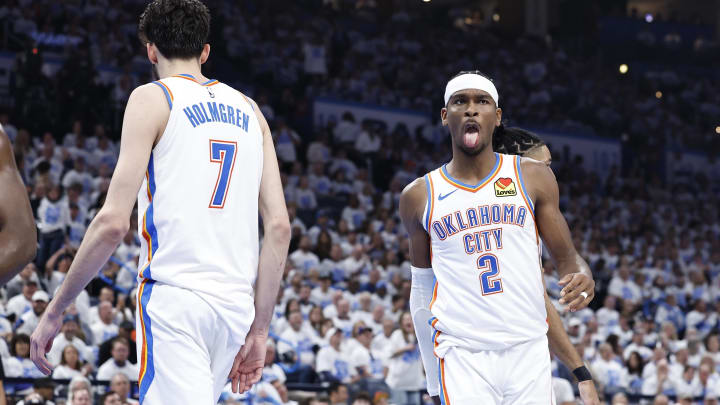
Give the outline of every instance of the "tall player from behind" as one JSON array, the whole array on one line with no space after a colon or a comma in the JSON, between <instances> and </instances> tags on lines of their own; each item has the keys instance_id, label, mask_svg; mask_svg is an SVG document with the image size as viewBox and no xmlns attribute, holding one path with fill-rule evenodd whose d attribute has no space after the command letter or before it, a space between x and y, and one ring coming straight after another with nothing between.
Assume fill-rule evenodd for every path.
<instances>
[{"instance_id":1,"label":"tall player from behind","mask_svg":"<svg viewBox=\"0 0 720 405\"><path fill-rule=\"evenodd\" d=\"M584 307L592 298L593 281L586 263L575 251L567 225L558 208L558 188L554 177L547 165L534 160L495 153L492 148L492 133L502 120L497 91L490 80L476 73L464 73L452 79L447 85L442 120L451 132L453 157L450 162L410 184L403 192L400 202L400 215L410 236L410 251L414 274L431 271L436 279L430 305L434 355L439 359L440 400L447 404L552 404L550 359L547 338L548 324L540 258L540 238L541 234L562 276L570 275L563 299L573 309ZM583 366L579 372L589 373Z\"/></svg>"},{"instance_id":2,"label":"tall player from behind","mask_svg":"<svg viewBox=\"0 0 720 405\"><path fill-rule=\"evenodd\" d=\"M107 261L126 233L136 196L143 253L140 259L137 314L140 402L153 405L170 403L215 404L229 375L235 391L246 391L260 379L264 363L266 338L289 244L290 230L270 129L256 104L229 86L203 76L200 67L208 59L209 10L197 0L156 0L149 4L140 18L139 32L160 80L139 87L132 92L124 116L120 156L104 205L91 224L63 284L48 307L31 340L31 357L46 375L52 370L45 356L60 325L63 311ZM258 255L258 211L263 218L264 244Z\"/></svg>"}]
</instances>

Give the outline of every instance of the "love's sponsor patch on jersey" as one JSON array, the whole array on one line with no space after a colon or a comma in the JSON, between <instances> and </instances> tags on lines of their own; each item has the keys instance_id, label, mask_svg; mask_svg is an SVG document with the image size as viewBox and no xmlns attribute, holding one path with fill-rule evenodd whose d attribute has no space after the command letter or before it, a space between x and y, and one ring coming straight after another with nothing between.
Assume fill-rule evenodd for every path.
<instances>
[{"instance_id":1,"label":"love's sponsor patch on jersey","mask_svg":"<svg viewBox=\"0 0 720 405\"><path fill-rule=\"evenodd\" d=\"M514 183L511 178L499 178L494 184L495 193L496 197L515 196L517 195L516 187Z\"/></svg>"}]
</instances>

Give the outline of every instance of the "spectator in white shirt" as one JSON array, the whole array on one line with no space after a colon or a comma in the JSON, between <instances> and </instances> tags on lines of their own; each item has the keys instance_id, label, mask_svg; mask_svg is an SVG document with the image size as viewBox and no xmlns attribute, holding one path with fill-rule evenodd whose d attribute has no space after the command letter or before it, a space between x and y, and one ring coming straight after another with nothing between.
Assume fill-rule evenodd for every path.
<instances>
[{"instance_id":1,"label":"spectator in white shirt","mask_svg":"<svg viewBox=\"0 0 720 405\"><path fill-rule=\"evenodd\" d=\"M66 346L71 344L77 348L81 359L87 363L94 364L95 356L92 348L86 344L83 340L78 337L80 329L78 316L69 314L64 316L62 325L60 331L61 332L53 341L52 346L47 355L47 359L51 364L55 365L59 364L61 358L62 352Z\"/></svg>"},{"instance_id":2,"label":"spectator in white shirt","mask_svg":"<svg viewBox=\"0 0 720 405\"><path fill-rule=\"evenodd\" d=\"M349 363L347 360L347 355L342 349L343 336L344 334L342 330L335 328L330 328L325 335L325 339L329 341L329 345L320 349L317 355L316 371L320 376L321 380L326 381L350 382L350 374Z\"/></svg>"},{"instance_id":3,"label":"spectator in white shirt","mask_svg":"<svg viewBox=\"0 0 720 405\"><path fill-rule=\"evenodd\" d=\"M61 191L59 186L55 185L51 187L47 196L42 199L38 208L37 214L38 218L38 227L40 231L39 240L39 247L36 262L39 268L44 269L46 261L52 254L62 247L65 241L65 228L70 224L70 215L68 206L60 200Z\"/></svg>"},{"instance_id":4,"label":"spectator in white shirt","mask_svg":"<svg viewBox=\"0 0 720 405\"><path fill-rule=\"evenodd\" d=\"M696 376L697 368L687 365L680 376L674 376L671 370L671 380L675 382L674 386L676 395L680 398L689 397L693 397L697 393L701 392L701 388L699 386L699 380Z\"/></svg>"},{"instance_id":5,"label":"spectator in white shirt","mask_svg":"<svg viewBox=\"0 0 720 405\"><path fill-rule=\"evenodd\" d=\"M633 303L637 303L642 297L642 293L639 286L630 278L630 270L626 265L622 265L616 275L611 280L608 289L608 294L627 300L631 300Z\"/></svg>"},{"instance_id":6,"label":"spectator in white shirt","mask_svg":"<svg viewBox=\"0 0 720 405\"><path fill-rule=\"evenodd\" d=\"M364 223L367 218L366 212L360 207L358 198L355 194L351 194L349 200L348 205L342 210L341 218L347 222L349 226L350 230L361 229Z\"/></svg>"},{"instance_id":7,"label":"spectator in white shirt","mask_svg":"<svg viewBox=\"0 0 720 405\"><path fill-rule=\"evenodd\" d=\"M60 364L53 370L52 377L54 379L71 379L76 376L82 376L87 377L92 370L92 365L84 363L80 360L77 348L70 344L63 349Z\"/></svg>"},{"instance_id":8,"label":"spectator in white shirt","mask_svg":"<svg viewBox=\"0 0 720 405\"><path fill-rule=\"evenodd\" d=\"M294 193L295 201L299 210L303 210L308 211L317 208L317 201L315 193L309 186L309 181L307 176L303 176L299 178L299 183Z\"/></svg>"},{"instance_id":9,"label":"spectator in white shirt","mask_svg":"<svg viewBox=\"0 0 720 405\"><path fill-rule=\"evenodd\" d=\"M619 320L619 313L616 309L616 303L617 305L616 296L609 295L604 298L603 305L604 306L597 310L596 316L598 324L601 328L609 328L613 327L618 324Z\"/></svg>"},{"instance_id":10,"label":"spectator in white shirt","mask_svg":"<svg viewBox=\"0 0 720 405\"><path fill-rule=\"evenodd\" d=\"M354 323L361 321L366 325L371 321L373 317L372 310L372 295L368 292L362 292L358 294L358 298L359 308L351 313L351 318Z\"/></svg>"},{"instance_id":11,"label":"spectator in white shirt","mask_svg":"<svg viewBox=\"0 0 720 405\"><path fill-rule=\"evenodd\" d=\"M385 360L389 360L391 356L390 345L390 339L395 329L395 321L389 317L385 317L382 322L382 332L375 335L371 345L371 349L375 355Z\"/></svg>"},{"instance_id":12,"label":"spectator in white shirt","mask_svg":"<svg viewBox=\"0 0 720 405\"><path fill-rule=\"evenodd\" d=\"M355 150L362 154L368 155L376 153L380 149L381 145L381 140L375 129L371 126L369 122L364 122L362 125L362 129L360 133L355 141Z\"/></svg>"},{"instance_id":13,"label":"spectator in white shirt","mask_svg":"<svg viewBox=\"0 0 720 405\"><path fill-rule=\"evenodd\" d=\"M391 396L394 403L400 404L419 403L420 399L419 391L425 388L425 379L412 319L410 312L404 312L400 317L400 328L394 332L390 338L391 354L388 366L388 371L386 382L391 389Z\"/></svg>"},{"instance_id":14,"label":"spectator in white shirt","mask_svg":"<svg viewBox=\"0 0 720 405\"><path fill-rule=\"evenodd\" d=\"M373 338L373 334L372 329L366 327L362 327L357 330L357 340L360 344L356 346L351 354L351 365L355 370L359 378L364 379L370 378L380 380L386 377L388 368L384 363L382 359L374 356L371 350L371 345Z\"/></svg>"},{"instance_id":15,"label":"spectator in white shirt","mask_svg":"<svg viewBox=\"0 0 720 405\"><path fill-rule=\"evenodd\" d=\"M697 330L698 334L703 337L710 333L716 325L718 319L716 311L708 311L707 304L703 299L695 301L693 310L688 313L686 319L686 323L688 330L693 329Z\"/></svg>"},{"instance_id":16,"label":"spectator in white shirt","mask_svg":"<svg viewBox=\"0 0 720 405\"><path fill-rule=\"evenodd\" d=\"M284 330L278 339L277 350L279 354L284 359L289 357L293 359L292 363L299 359L301 364L313 366L315 362L315 355L313 351L313 347L316 343L313 334L303 327L304 323L302 314L299 310L295 310L286 315L289 327Z\"/></svg>"},{"instance_id":17,"label":"spectator in white shirt","mask_svg":"<svg viewBox=\"0 0 720 405\"><path fill-rule=\"evenodd\" d=\"M614 391L627 389L627 373L622 364L615 359L611 346L607 343L604 343L599 346L600 357L593 361L591 365L594 377L601 385L605 390L610 392Z\"/></svg>"},{"instance_id":18,"label":"spectator in white shirt","mask_svg":"<svg viewBox=\"0 0 720 405\"><path fill-rule=\"evenodd\" d=\"M333 132L336 142L341 143L351 143L355 141L360 130L352 113L348 111L342 114L341 120L335 127Z\"/></svg>"},{"instance_id":19,"label":"spectator in white shirt","mask_svg":"<svg viewBox=\"0 0 720 405\"><path fill-rule=\"evenodd\" d=\"M137 381L139 372L138 366L133 364L128 360L129 352L129 343L125 338L119 337L113 342L112 353L112 358L109 359L98 368L97 377L98 380L102 380L109 381L116 373L121 372L127 376L132 381Z\"/></svg>"},{"instance_id":20,"label":"spectator in white shirt","mask_svg":"<svg viewBox=\"0 0 720 405\"><path fill-rule=\"evenodd\" d=\"M327 145L329 144L327 136L323 133L316 138L308 147L307 152L307 161L311 163L322 162L320 163L325 163L329 161L331 152Z\"/></svg>"},{"instance_id":21,"label":"spectator in white shirt","mask_svg":"<svg viewBox=\"0 0 720 405\"><path fill-rule=\"evenodd\" d=\"M331 288L332 282L332 276L330 272L323 269L325 263L333 258L333 252L336 248L340 253L341 251L338 245L334 245L331 249L331 259L325 259L321 265L321 271L319 279L319 285L312 290L310 298L311 301L322 308L323 308L332 303L332 296L335 289Z\"/></svg>"},{"instance_id":22,"label":"spectator in white shirt","mask_svg":"<svg viewBox=\"0 0 720 405\"><path fill-rule=\"evenodd\" d=\"M343 298L338 301L337 306L337 315L332 318L333 323L337 329L338 328L343 331L346 337L351 336L353 326L353 322L350 316L350 303L347 299Z\"/></svg>"},{"instance_id":23,"label":"spectator in white shirt","mask_svg":"<svg viewBox=\"0 0 720 405\"><path fill-rule=\"evenodd\" d=\"M312 163L312 173L308 177L308 182L310 187L317 195L324 196L331 194L333 182L325 175L324 168L324 164L320 162Z\"/></svg>"},{"instance_id":24,"label":"spectator in white shirt","mask_svg":"<svg viewBox=\"0 0 720 405\"><path fill-rule=\"evenodd\" d=\"M644 345L644 334L641 330L636 330L633 335L631 343L624 348L623 355L623 359L627 360L632 352L636 351L640 354L644 361L648 361L652 355L653 351Z\"/></svg>"},{"instance_id":25,"label":"spectator in white shirt","mask_svg":"<svg viewBox=\"0 0 720 405\"><path fill-rule=\"evenodd\" d=\"M25 312L16 323L16 333L23 333L28 335L32 334L46 308L49 301L49 296L45 291L39 290L32 295L32 311Z\"/></svg>"},{"instance_id":26,"label":"spectator in white shirt","mask_svg":"<svg viewBox=\"0 0 720 405\"><path fill-rule=\"evenodd\" d=\"M277 119L277 126L273 131L273 137L275 138L277 155L280 160L284 162L294 162L297 158L296 148L300 143L300 137L294 130L288 127L283 119Z\"/></svg>"},{"instance_id":27,"label":"spectator in white shirt","mask_svg":"<svg viewBox=\"0 0 720 405\"><path fill-rule=\"evenodd\" d=\"M86 171L86 165L85 158L81 156L75 157L75 159L73 168L64 175L62 182L62 187L69 188L73 184L77 183L81 184L84 193L89 193L92 191L93 179L92 175Z\"/></svg>"},{"instance_id":28,"label":"spectator in white shirt","mask_svg":"<svg viewBox=\"0 0 720 405\"><path fill-rule=\"evenodd\" d=\"M557 405L576 405L576 401L572 387L569 381L564 378L552 377L553 392L555 396Z\"/></svg>"},{"instance_id":29,"label":"spectator in white shirt","mask_svg":"<svg viewBox=\"0 0 720 405\"><path fill-rule=\"evenodd\" d=\"M309 236L302 236L298 245L298 249L294 252L290 254L289 258L295 268L300 269L303 273L307 273L311 268L317 268L320 262L318 256L311 251L311 242Z\"/></svg>"},{"instance_id":30,"label":"spectator in white shirt","mask_svg":"<svg viewBox=\"0 0 720 405\"><path fill-rule=\"evenodd\" d=\"M15 321L19 320L23 314L31 310L33 306L32 299L35 292L38 291L37 282L31 278L24 281L22 289L22 293L15 296L9 299L6 307L8 316L14 315Z\"/></svg>"},{"instance_id":31,"label":"spectator in white shirt","mask_svg":"<svg viewBox=\"0 0 720 405\"><path fill-rule=\"evenodd\" d=\"M109 339L113 338L118 335L119 328L113 321L113 307L111 302L107 301L103 301L98 304L98 310L99 320L91 325L90 327L93 334L93 341L95 345L99 345Z\"/></svg>"}]
</instances>

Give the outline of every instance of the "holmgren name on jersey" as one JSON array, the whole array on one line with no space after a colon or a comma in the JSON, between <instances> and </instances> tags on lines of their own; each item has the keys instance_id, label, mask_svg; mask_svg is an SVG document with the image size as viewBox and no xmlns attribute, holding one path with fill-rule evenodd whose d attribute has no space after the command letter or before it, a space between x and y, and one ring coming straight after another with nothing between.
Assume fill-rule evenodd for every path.
<instances>
[{"instance_id":1,"label":"holmgren name on jersey","mask_svg":"<svg viewBox=\"0 0 720 405\"><path fill-rule=\"evenodd\" d=\"M249 123L250 117L246 114L238 107L233 107L222 103L210 102L199 103L183 108L183 111L193 127L212 122L220 122L237 126L247 132ZM207 104L207 110L205 107Z\"/></svg>"}]
</instances>

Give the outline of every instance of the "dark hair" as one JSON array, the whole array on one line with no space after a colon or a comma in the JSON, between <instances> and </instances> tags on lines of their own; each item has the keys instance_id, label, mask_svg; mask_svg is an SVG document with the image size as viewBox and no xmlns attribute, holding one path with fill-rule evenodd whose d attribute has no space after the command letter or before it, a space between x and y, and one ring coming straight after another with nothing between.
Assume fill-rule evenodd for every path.
<instances>
[{"instance_id":1,"label":"dark hair","mask_svg":"<svg viewBox=\"0 0 720 405\"><path fill-rule=\"evenodd\" d=\"M104 405L106 400L111 396L114 395L118 394L117 393L111 390L110 390L101 396L99 404L102 405Z\"/></svg>"},{"instance_id":2,"label":"dark hair","mask_svg":"<svg viewBox=\"0 0 720 405\"><path fill-rule=\"evenodd\" d=\"M492 140L492 144L494 152L513 155L522 155L534 148L545 145L545 142L535 134L522 128L514 127L507 128L502 124L494 129Z\"/></svg>"},{"instance_id":3,"label":"dark hair","mask_svg":"<svg viewBox=\"0 0 720 405\"><path fill-rule=\"evenodd\" d=\"M336 382L331 382L329 386L328 387L328 395L330 395L333 393L338 392L340 387L343 386L345 386L345 384L338 382L334 381Z\"/></svg>"},{"instance_id":4,"label":"dark hair","mask_svg":"<svg viewBox=\"0 0 720 405\"><path fill-rule=\"evenodd\" d=\"M154 43L165 58L189 59L200 55L209 35L210 27L210 14L208 8L198 0L153 0L145 9L140 18L138 30L138 36L143 43Z\"/></svg>"},{"instance_id":5,"label":"dark hair","mask_svg":"<svg viewBox=\"0 0 720 405\"><path fill-rule=\"evenodd\" d=\"M625 364L630 374L635 374L642 375L643 367L644 369L645 362L641 356L638 351L633 351L625 362ZM631 359L634 357L638 359L638 364L633 366L631 363Z\"/></svg>"},{"instance_id":6,"label":"dark hair","mask_svg":"<svg viewBox=\"0 0 720 405\"><path fill-rule=\"evenodd\" d=\"M486 74L478 70L473 70L469 71L461 71L454 75L450 80L451 80L459 76L466 74L472 74L479 75L491 81L492 82L493 80Z\"/></svg>"},{"instance_id":7,"label":"dark hair","mask_svg":"<svg viewBox=\"0 0 720 405\"><path fill-rule=\"evenodd\" d=\"M129 340L122 336L117 336L114 338L113 339L111 344L111 348L114 349L114 346L118 343L122 344L128 348L130 347Z\"/></svg>"},{"instance_id":8,"label":"dark hair","mask_svg":"<svg viewBox=\"0 0 720 405\"><path fill-rule=\"evenodd\" d=\"M25 343L29 345L30 343L30 338L27 334L21 333L19 333L12 337L9 350L11 355L14 356L18 356L17 352L16 351L16 344L19 343Z\"/></svg>"},{"instance_id":9,"label":"dark hair","mask_svg":"<svg viewBox=\"0 0 720 405\"><path fill-rule=\"evenodd\" d=\"M353 398L353 401L360 400L369 401L367 402L372 402L372 400L369 393L366 391L359 391L361 392L357 392Z\"/></svg>"}]
</instances>

